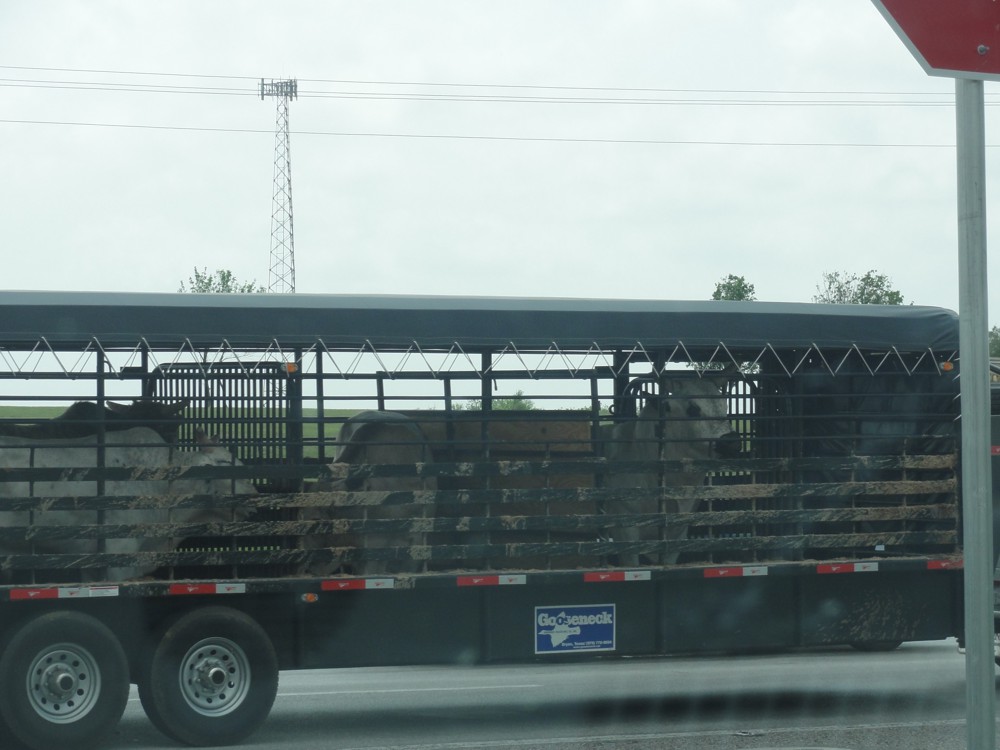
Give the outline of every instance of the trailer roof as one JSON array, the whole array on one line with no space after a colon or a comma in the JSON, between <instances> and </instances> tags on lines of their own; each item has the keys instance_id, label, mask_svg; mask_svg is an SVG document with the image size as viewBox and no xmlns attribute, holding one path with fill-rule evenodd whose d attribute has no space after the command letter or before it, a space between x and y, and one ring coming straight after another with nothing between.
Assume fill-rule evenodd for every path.
<instances>
[{"instance_id":1,"label":"trailer roof","mask_svg":"<svg viewBox=\"0 0 1000 750\"><path fill-rule=\"evenodd\" d=\"M456 342L472 350L512 345L527 348L557 345L564 348L649 346L705 346L797 348L807 346L949 352L958 350L958 316L952 311L935 307L751 302L430 296L274 294L184 294L33 291L0 291L0 348L34 347L42 338L53 348L75 347L96 340L103 346L134 346L141 340L156 348L181 345L214 346L225 340L230 346L261 346L277 340L282 346L311 346L320 340L327 346L355 346L368 342L377 347L446 347Z\"/></svg>"}]
</instances>

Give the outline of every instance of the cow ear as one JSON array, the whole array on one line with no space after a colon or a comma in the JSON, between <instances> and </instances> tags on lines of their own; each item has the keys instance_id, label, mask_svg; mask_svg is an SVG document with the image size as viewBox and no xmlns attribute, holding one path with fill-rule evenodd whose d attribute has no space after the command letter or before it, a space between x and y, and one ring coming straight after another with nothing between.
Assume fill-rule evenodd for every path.
<instances>
[{"instance_id":1,"label":"cow ear","mask_svg":"<svg viewBox=\"0 0 1000 750\"><path fill-rule=\"evenodd\" d=\"M182 399L182 400L169 404L164 404L163 407L165 415L175 415L179 414L190 405L190 399Z\"/></svg>"},{"instance_id":2,"label":"cow ear","mask_svg":"<svg viewBox=\"0 0 1000 750\"><path fill-rule=\"evenodd\" d=\"M721 393L725 393L729 378L724 375L714 375L710 377L705 377L704 380L712 385L717 390Z\"/></svg>"},{"instance_id":3,"label":"cow ear","mask_svg":"<svg viewBox=\"0 0 1000 750\"><path fill-rule=\"evenodd\" d=\"M116 414L122 415L128 413L131 407L121 404L115 402L107 401L104 406L110 411Z\"/></svg>"},{"instance_id":4,"label":"cow ear","mask_svg":"<svg viewBox=\"0 0 1000 750\"><path fill-rule=\"evenodd\" d=\"M222 446L221 439L218 434L210 437L203 430L199 429L195 431L195 438L201 452L207 452Z\"/></svg>"}]
</instances>

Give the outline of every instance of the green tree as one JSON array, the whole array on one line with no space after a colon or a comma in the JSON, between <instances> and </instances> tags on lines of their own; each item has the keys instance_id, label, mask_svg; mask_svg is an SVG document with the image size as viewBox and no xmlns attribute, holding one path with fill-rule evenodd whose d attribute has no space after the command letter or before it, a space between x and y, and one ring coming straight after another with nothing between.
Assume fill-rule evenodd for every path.
<instances>
[{"instance_id":1,"label":"green tree","mask_svg":"<svg viewBox=\"0 0 1000 750\"><path fill-rule=\"evenodd\" d=\"M750 301L756 301L756 295L754 285L746 281L745 277L729 274L717 282L715 290L712 295L711 300Z\"/></svg>"},{"instance_id":2,"label":"green tree","mask_svg":"<svg viewBox=\"0 0 1000 750\"><path fill-rule=\"evenodd\" d=\"M523 391L519 389L513 396L492 399L492 410L528 410L536 408L533 401L525 397ZM458 403L453 407L457 410L482 411L482 399L471 399L464 403Z\"/></svg>"},{"instance_id":3,"label":"green tree","mask_svg":"<svg viewBox=\"0 0 1000 750\"><path fill-rule=\"evenodd\" d=\"M892 287L891 279L886 275L870 269L862 277L856 274L836 271L823 273L823 283L817 285L817 293L812 300L820 303L901 305L904 301L903 295Z\"/></svg>"},{"instance_id":4,"label":"green tree","mask_svg":"<svg viewBox=\"0 0 1000 750\"><path fill-rule=\"evenodd\" d=\"M268 291L255 281L245 282L239 282L229 269L218 269L212 274L207 273L207 267L200 270L195 266L193 276L189 278L187 288L182 280L178 292L205 293L262 293Z\"/></svg>"},{"instance_id":5,"label":"green tree","mask_svg":"<svg viewBox=\"0 0 1000 750\"><path fill-rule=\"evenodd\" d=\"M1000 358L1000 326L993 326L989 332L989 356Z\"/></svg>"}]
</instances>

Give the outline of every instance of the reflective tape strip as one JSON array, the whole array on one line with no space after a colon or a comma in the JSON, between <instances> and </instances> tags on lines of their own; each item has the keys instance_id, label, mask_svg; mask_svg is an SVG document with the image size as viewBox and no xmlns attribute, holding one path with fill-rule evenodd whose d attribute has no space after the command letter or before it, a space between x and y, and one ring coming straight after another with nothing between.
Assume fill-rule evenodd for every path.
<instances>
[{"instance_id":1,"label":"reflective tape strip","mask_svg":"<svg viewBox=\"0 0 1000 750\"><path fill-rule=\"evenodd\" d=\"M118 597L119 593L119 586L114 586L56 587L40 589L11 589L10 594L10 600L63 599L72 599Z\"/></svg>"},{"instance_id":2,"label":"reflective tape strip","mask_svg":"<svg viewBox=\"0 0 1000 750\"><path fill-rule=\"evenodd\" d=\"M526 574L502 574L500 575L466 576L461 576L457 577L456 582L457 586L463 587L470 586L493 586L516 585L523 585L527 583Z\"/></svg>"},{"instance_id":3,"label":"reflective tape strip","mask_svg":"<svg viewBox=\"0 0 1000 750\"><path fill-rule=\"evenodd\" d=\"M964 559L943 559L941 560L929 560L926 567L930 570L964 569Z\"/></svg>"},{"instance_id":4,"label":"reflective tape strip","mask_svg":"<svg viewBox=\"0 0 1000 750\"><path fill-rule=\"evenodd\" d=\"M867 562L863 563L845 563L823 564L817 566L816 571L819 574L835 574L865 572L877 572L879 569L879 563L875 562Z\"/></svg>"},{"instance_id":5,"label":"reflective tape strip","mask_svg":"<svg viewBox=\"0 0 1000 750\"><path fill-rule=\"evenodd\" d=\"M394 589L395 579L391 578L359 578L357 579L335 579L325 580L321 582L321 590L328 591L367 590Z\"/></svg>"},{"instance_id":6,"label":"reflective tape strip","mask_svg":"<svg viewBox=\"0 0 1000 750\"><path fill-rule=\"evenodd\" d=\"M499 585L526 585L526 575L522 574L509 574L499 576Z\"/></svg>"},{"instance_id":7,"label":"reflective tape strip","mask_svg":"<svg viewBox=\"0 0 1000 750\"><path fill-rule=\"evenodd\" d=\"M708 568L704 570L704 578L710 578L756 577L769 575L767 566L739 566L732 567Z\"/></svg>"},{"instance_id":8,"label":"reflective tape strip","mask_svg":"<svg viewBox=\"0 0 1000 750\"><path fill-rule=\"evenodd\" d=\"M168 595L204 595L227 594L239 594L246 593L246 583L196 583L194 584L171 584L168 590Z\"/></svg>"},{"instance_id":9,"label":"reflective tape strip","mask_svg":"<svg viewBox=\"0 0 1000 750\"><path fill-rule=\"evenodd\" d=\"M466 586L494 586L499 585L499 576L495 575L487 576L459 576L456 580L457 585L461 587Z\"/></svg>"},{"instance_id":10,"label":"reflective tape strip","mask_svg":"<svg viewBox=\"0 0 1000 750\"><path fill-rule=\"evenodd\" d=\"M584 582L613 582L646 581L651 580L651 571L647 570L639 570L637 571L604 571L588 572L583 574L583 578Z\"/></svg>"}]
</instances>

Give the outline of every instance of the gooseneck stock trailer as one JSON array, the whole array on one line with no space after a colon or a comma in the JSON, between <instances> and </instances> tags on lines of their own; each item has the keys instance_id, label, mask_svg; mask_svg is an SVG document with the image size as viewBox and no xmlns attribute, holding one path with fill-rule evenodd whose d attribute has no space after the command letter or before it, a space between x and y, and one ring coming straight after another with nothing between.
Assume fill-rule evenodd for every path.
<instances>
[{"instance_id":1,"label":"gooseneck stock trailer","mask_svg":"<svg viewBox=\"0 0 1000 750\"><path fill-rule=\"evenodd\" d=\"M168 736L191 745L228 744L248 736L267 716L281 670L348 666L543 661L850 644L866 650L961 635L962 610L961 502L958 481L958 332L956 315L937 308L753 303L291 295L169 295L3 292L0 299L0 736L35 749L98 746L120 718L132 682L151 721Z\"/></svg>"}]
</instances>

